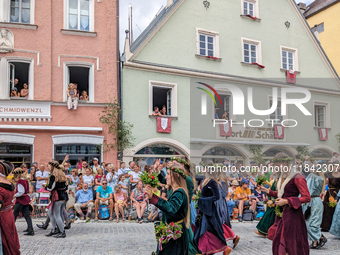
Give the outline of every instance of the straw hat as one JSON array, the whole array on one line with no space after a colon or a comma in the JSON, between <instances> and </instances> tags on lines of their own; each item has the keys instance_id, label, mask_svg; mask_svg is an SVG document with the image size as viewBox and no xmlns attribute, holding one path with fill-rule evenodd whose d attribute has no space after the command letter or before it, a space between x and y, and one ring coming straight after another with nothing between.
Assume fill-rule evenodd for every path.
<instances>
[{"instance_id":1,"label":"straw hat","mask_svg":"<svg viewBox=\"0 0 340 255\"><path fill-rule=\"evenodd\" d=\"M239 182L237 180L233 180L231 184L233 186L239 186Z\"/></svg>"}]
</instances>

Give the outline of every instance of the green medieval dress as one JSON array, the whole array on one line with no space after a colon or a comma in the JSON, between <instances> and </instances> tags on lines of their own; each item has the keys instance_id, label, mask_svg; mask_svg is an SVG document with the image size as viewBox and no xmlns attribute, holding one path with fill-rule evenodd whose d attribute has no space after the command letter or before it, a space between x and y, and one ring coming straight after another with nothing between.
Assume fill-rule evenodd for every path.
<instances>
[{"instance_id":1,"label":"green medieval dress","mask_svg":"<svg viewBox=\"0 0 340 255\"><path fill-rule=\"evenodd\" d=\"M268 231L269 228L274 224L275 220L275 207L268 207L267 205L267 209L265 213L260 221L257 225L256 227L261 234L266 235L267 235ZM272 191L276 191L276 186L275 188L276 181L277 180L275 180L271 188Z\"/></svg>"},{"instance_id":2,"label":"green medieval dress","mask_svg":"<svg viewBox=\"0 0 340 255\"><path fill-rule=\"evenodd\" d=\"M150 200L150 203L153 204L162 211L163 215L163 222L169 224L172 222L176 223L177 221L182 227L182 234L180 238L176 240L171 239L167 244L163 244L161 252L159 249L159 245L157 243L157 255L188 255L189 245L189 230L186 228L184 220L188 212L188 199L186 194L184 190L180 188L174 191L168 199L167 201L153 194L153 196Z\"/></svg>"}]
</instances>

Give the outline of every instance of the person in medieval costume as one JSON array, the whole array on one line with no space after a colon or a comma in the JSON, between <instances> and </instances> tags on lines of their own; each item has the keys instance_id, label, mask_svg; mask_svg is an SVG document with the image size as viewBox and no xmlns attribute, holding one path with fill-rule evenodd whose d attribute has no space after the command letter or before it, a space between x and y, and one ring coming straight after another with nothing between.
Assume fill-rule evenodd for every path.
<instances>
[{"instance_id":1,"label":"person in medieval costume","mask_svg":"<svg viewBox=\"0 0 340 255\"><path fill-rule=\"evenodd\" d=\"M216 181L218 177L210 168L207 168L205 175L206 179L204 180L203 187L201 191L201 195L198 201L198 215L196 219L196 226L194 236L196 242L203 255L215 254L216 253L223 252L224 255L231 254L232 248L227 246L225 233L226 229L222 223L223 217L221 217L220 208L220 199L221 195L218 182ZM236 234L228 231L227 237L229 237Z\"/></svg>"},{"instance_id":2,"label":"person in medieval costume","mask_svg":"<svg viewBox=\"0 0 340 255\"><path fill-rule=\"evenodd\" d=\"M19 215L20 211L21 212L25 219L27 224L27 229L23 231L26 232L25 235L33 236L34 234L31 217L30 216L30 198L28 194L29 192L29 184L27 180L25 180L25 172L24 170L20 168L16 168L13 172L14 176L13 178L16 183L16 189L14 197L15 197L14 215L15 221Z\"/></svg>"},{"instance_id":3,"label":"person in medieval costume","mask_svg":"<svg viewBox=\"0 0 340 255\"><path fill-rule=\"evenodd\" d=\"M54 236L57 238L65 238L66 234L64 228L63 220L61 214L64 204L68 199L67 189L67 185L66 183L67 179L58 162L54 161L49 163L48 167L51 173L50 175L49 182L47 188L51 193L51 198L50 196L51 203L49 208L48 215L50 218L52 226L52 229L50 233L45 236Z\"/></svg>"},{"instance_id":4,"label":"person in medieval costume","mask_svg":"<svg viewBox=\"0 0 340 255\"><path fill-rule=\"evenodd\" d=\"M320 197L325 187L325 179L323 173L316 172L314 168L309 169L310 172L306 179L309 192L311 197L311 201L307 204L303 205L303 209L305 216L307 229L308 239L313 242L310 246L311 249L318 249L322 247L328 240L322 235L321 231L320 226L322 222L322 218L324 207L322 201Z\"/></svg>"},{"instance_id":5,"label":"person in medieval costume","mask_svg":"<svg viewBox=\"0 0 340 255\"><path fill-rule=\"evenodd\" d=\"M336 198L335 199L337 204L335 212L333 216L332 224L330 229L329 233L339 238L340 238L340 206L339 202L340 196L340 191L339 191Z\"/></svg>"},{"instance_id":6,"label":"person in medieval costume","mask_svg":"<svg viewBox=\"0 0 340 255\"><path fill-rule=\"evenodd\" d=\"M329 164L328 166L328 170L325 174L325 177L328 178L328 189L323 201L324 209L322 221L321 228L323 232L327 232L329 231L332 224L333 216L335 211L335 207L330 205L334 203L335 202L335 198L340 190L340 170L337 166L337 164Z\"/></svg>"},{"instance_id":7,"label":"person in medieval costume","mask_svg":"<svg viewBox=\"0 0 340 255\"><path fill-rule=\"evenodd\" d=\"M273 161L274 171L280 171L281 173L277 183L277 192L268 189L262 186L261 190L267 192L269 196L275 198L276 211L279 211L278 215L276 219L277 223L277 228L273 240L272 251L273 255L291 255L295 254L304 255L309 255L309 249L306 224L302 209L302 204L310 202L310 196L307 185L306 180L300 172L293 172L289 164L292 159L288 157L285 153L280 152L274 157Z\"/></svg>"},{"instance_id":8,"label":"person in medieval costume","mask_svg":"<svg viewBox=\"0 0 340 255\"><path fill-rule=\"evenodd\" d=\"M189 234L188 230L190 226L190 211L188 193L186 182L187 175L184 172L184 167L180 164L176 163L168 166L166 178L167 185L171 186L172 192L169 198L166 200L159 197L153 193L153 189L150 185L146 185L145 191L149 199L149 202L161 210L164 216L163 222L169 224L174 223L180 225L182 229L181 237L175 240L172 238L165 244L157 246L157 254L162 255L188 255L189 243Z\"/></svg>"},{"instance_id":9,"label":"person in medieval costume","mask_svg":"<svg viewBox=\"0 0 340 255\"><path fill-rule=\"evenodd\" d=\"M12 202L15 192L15 188L13 184L7 180L7 176L10 174L13 169L13 165L9 162L4 161L0 161L0 240L0 253L7 254L16 255L20 255L20 245L17 230L15 225L15 221L11 206Z\"/></svg>"}]
</instances>

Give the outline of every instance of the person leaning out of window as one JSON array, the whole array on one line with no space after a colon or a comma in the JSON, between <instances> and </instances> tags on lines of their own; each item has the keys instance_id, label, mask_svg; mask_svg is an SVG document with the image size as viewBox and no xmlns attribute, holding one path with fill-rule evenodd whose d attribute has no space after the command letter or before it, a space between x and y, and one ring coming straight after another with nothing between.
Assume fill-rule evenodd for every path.
<instances>
[{"instance_id":1,"label":"person leaning out of window","mask_svg":"<svg viewBox=\"0 0 340 255\"><path fill-rule=\"evenodd\" d=\"M11 93L10 97L20 97L21 96L19 91L18 93L17 87L16 89L15 87L11 89Z\"/></svg>"},{"instance_id":2,"label":"person leaning out of window","mask_svg":"<svg viewBox=\"0 0 340 255\"><path fill-rule=\"evenodd\" d=\"M73 108L75 110L77 109L78 103L77 90L74 85L73 83L70 83L67 90L68 101L67 102L68 108L69 110Z\"/></svg>"},{"instance_id":3,"label":"person leaning out of window","mask_svg":"<svg viewBox=\"0 0 340 255\"><path fill-rule=\"evenodd\" d=\"M89 101L89 97L88 96L87 91L83 90L85 91L82 91L80 98L80 100Z\"/></svg>"},{"instance_id":4,"label":"person leaning out of window","mask_svg":"<svg viewBox=\"0 0 340 255\"><path fill-rule=\"evenodd\" d=\"M27 83L25 83L24 82L23 87L20 92L21 97L26 97L27 99L29 92L29 91Z\"/></svg>"}]
</instances>

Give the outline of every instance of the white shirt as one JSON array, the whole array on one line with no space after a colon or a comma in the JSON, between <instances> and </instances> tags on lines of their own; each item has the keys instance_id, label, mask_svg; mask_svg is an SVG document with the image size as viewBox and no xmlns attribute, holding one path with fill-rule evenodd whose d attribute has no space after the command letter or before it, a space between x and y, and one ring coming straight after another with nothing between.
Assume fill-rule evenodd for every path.
<instances>
[{"instance_id":1,"label":"white shirt","mask_svg":"<svg viewBox=\"0 0 340 255\"><path fill-rule=\"evenodd\" d=\"M24 189L23 185L19 184L17 186L17 191L18 191L15 195L15 197L20 197L24 195L25 193L25 187ZM20 179L25 180L23 178Z\"/></svg>"},{"instance_id":2,"label":"white shirt","mask_svg":"<svg viewBox=\"0 0 340 255\"><path fill-rule=\"evenodd\" d=\"M124 168L126 169L119 169L118 172L118 176L122 174L124 174L129 173L127 172L132 170L128 169Z\"/></svg>"},{"instance_id":3,"label":"white shirt","mask_svg":"<svg viewBox=\"0 0 340 255\"><path fill-rule=\"evenodd\" d=\"M132 172L131 174L133 178L133 181L137 181L141 179L140 178L141 172L135 173L137 172Z\"/></svg>"},{"instance_id":4,"label":"white shirt","mask_svg":"<svg viewBox=\"0 0 340 255\"><path fill-rule=\"evenodd\" d=\"M332 157L330 162L332 163L336 163L339 162L339 158L335 156Z\"/></svg>"},{"instance_id":5,"label":"white shirt","mask_svg":"<svg viewBox=\"0 0 340 255\"><path fill-rule=\"evenodd\" d=\"M40 170L38 171L37 171L35 175L36 175L36 180L37 178L37 177L44 178L45 178L49 177L50 173L46 171L41 172ZM43 180L39 181L37 179L36 186L36 190L37 190L41 189L43 184L47 183L47 180Z\"/></svg>"},{"instance_id":6,"label":"white shirt","mask_svg":"<svg viewBox=\"0 0 340 255\"><path fill-rule=\"evenodd\" d=\"M84 175L83 178L83 183L87 183L89 188L92 187L92 181L94 181L94 177L92 175L86 176L88 175Z\"/></svg>"}]
</instances>

